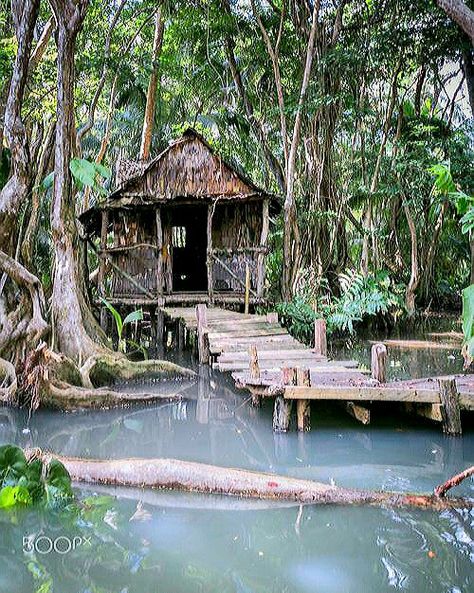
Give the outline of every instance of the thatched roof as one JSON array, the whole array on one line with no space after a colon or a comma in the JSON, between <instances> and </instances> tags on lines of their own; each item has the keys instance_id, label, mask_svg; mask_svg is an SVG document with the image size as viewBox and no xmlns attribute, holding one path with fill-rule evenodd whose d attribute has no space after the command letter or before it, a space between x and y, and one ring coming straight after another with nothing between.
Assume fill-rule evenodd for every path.
<instances>
[{"instance_id":1,"label":"thatched roof","mask_svg":"<svg viewBox=\"0 0 474 593\"><path fill-rule=\"evenodd\" d=\"M241 172L218 155L201 134L190 128L149 163L131 163L126 161L126 167L122 167L117 178L119 185L104 202L98 204L81 214L80 220L89 227L96 227L99 221L98 215L100 210L107 209L144 207L159 203L165 203L171 201L208 200L244 201L274 197L258 187Z\"/></svg>"}]
</instances>

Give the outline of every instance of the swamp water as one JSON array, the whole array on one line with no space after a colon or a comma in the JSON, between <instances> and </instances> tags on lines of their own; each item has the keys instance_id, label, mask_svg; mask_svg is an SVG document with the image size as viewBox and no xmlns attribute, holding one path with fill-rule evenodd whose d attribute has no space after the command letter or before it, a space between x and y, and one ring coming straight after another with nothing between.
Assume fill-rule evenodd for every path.
<instances>
[{"instance_id":1,"label":"swamp water","mask_svg":"<svg viewBox=\"0 0 474 593\"><path fill-rule=\"evenodd\" d=\"M400 590L416 593L466 593L474 591L474 512L466 510L437 512L407 509L353 508L299 506L222 497L93 487L76 489L77 497L89 504L77 514L28 511L0 514L0 593L135 593L380 593ZM444 438L439 427L398 414L395 408L376 408L372 425L363 428L334 404L313 405L311 433L276 435L271 430L271 404L254 411L223 377L206 375L194 386L175 384L189 400L123 410L65 414L46 411L37 412L29 422L25 412L0 408L0 442L13 442L22 446L37 446L68 455L105 458L138 457L170 457L280 473L356 487L416 491L428 491L454 473L474 463L474 430L466 423L463 438ZM430 354L390 351L392 377L419 371L418 375L458 371L461 363L455 352L434 351ZM455 490L460 495L474 497L474 485L471 479ZM368 364L368 346L362 343L354 352L363 364Z\"/></svg>"}]
</instances>

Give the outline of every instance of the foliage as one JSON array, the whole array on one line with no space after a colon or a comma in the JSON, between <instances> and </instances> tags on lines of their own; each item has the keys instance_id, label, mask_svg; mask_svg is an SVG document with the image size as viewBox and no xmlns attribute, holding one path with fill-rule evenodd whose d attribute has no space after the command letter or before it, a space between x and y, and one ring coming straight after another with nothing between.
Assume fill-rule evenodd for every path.
<instances>
[{"instance_id":1,"label":"foliage","mask_svg":"<svg viewBox=\"0 0 474 593\"><path fill-rule=\"evenodd\" d=\"M470 366L474 359L474 284L472 284L463 290L462 295L462 325L464 338L462 351L466 368Z\"/></svg>"},{"instance_id":2,"label":"foliage","mask_svg":"<svg viewBox=\"0 0 474 593\"><path fill-rule=\"evenodd\" d=\"M100 180L109 180L111 176L110 169L100 164L85 159L73 158L70 162L70 169L74 182L78 189L82 191L86 187L90 187L94 192L103 196L108 195ZM42 181L39 188L43 191L51 189L54 183L54 172L50 172Z\"/></svg>"},{"instance_id":3,"label":"foliage","mask_svg":"<svg viewBox=\"0 0 474 593\"><path fill-rule=\"evenodd\" d=\"M308 295L297 295L290 303L277 303L277 310L283 322L289 330L291 334L307 343L312 342L314 320L320 316L326 319L328 333L353 333L357 324L380 315L400 315L403 310L403 301L400 287L393 284L387 272L381 272L374 276L365 277L353 269L339 275L340 295L335 296L328 293L319 297L312 305L308 300Z\"/></svg>"},{"instance_id":4,"label":"foliage","mask_svg":"<svg viewBox=\"0 0 474 593\"><path fill-rule=\"evenodd\" d=\"M2 445L0 449L0 509L17 506L34 504L50 508L54 508L66 504L72 500L73 496L70 477L63 464L54 459L45 465L40 459L27 460L21 448L13 445Z\"/></svg>"},{"instance_id":5,"label":"foliage","mask_svg":"<svg viewBox=\"0 0 474 593\"><path fill-rule=\"evenodd\" d=\"M125 353L127 348L127 341L123 337L124 327L128 324L143 320L143 311L140 309L130 312L123 320L122 317L115 307L104 298L101 296L101 301L107 308L111 314L115 322L118 338L118 351ZM133 341L132 345L137 346Z\"/></svg>"}]
</instances>

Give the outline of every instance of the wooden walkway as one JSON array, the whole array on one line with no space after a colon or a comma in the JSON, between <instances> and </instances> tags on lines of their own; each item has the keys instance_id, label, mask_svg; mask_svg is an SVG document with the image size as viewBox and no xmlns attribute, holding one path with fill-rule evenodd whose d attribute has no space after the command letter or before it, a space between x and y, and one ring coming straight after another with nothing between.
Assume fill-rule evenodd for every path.
<instances>
[{"instance_id":1,"label":"wooden walkway","mask_svg":"<svg viewBox=\"0 0 474 593\"><path fill-rule=\"evenodd\" d=\"M465 375L393 382L386 382L387 348L379 343L372 345L372 371L361 371L357 362L349 360L331 360L327 359L325 325L321 319L315 322L315 348L310 348L300 343L281 326L275 313L264 315L245 314L200 304L196 307L162 308L165 319L175 325L178 345L194 343L200 362L209 364L218 371L231 373L237 387L250 391L254 405L259 405L262 398L270 397L275 399L273 426L275 430L286 431L289 427L292 405L296 401L297 425L299 430L310 430L310 401L315 400L331 400L344 402L348 412L364 424L370 422L370 402L398 402L414 413L442 423L446 433L457 434L461 431L460 410L474 411L474 375Z\"/></svg>"}]
</instances>

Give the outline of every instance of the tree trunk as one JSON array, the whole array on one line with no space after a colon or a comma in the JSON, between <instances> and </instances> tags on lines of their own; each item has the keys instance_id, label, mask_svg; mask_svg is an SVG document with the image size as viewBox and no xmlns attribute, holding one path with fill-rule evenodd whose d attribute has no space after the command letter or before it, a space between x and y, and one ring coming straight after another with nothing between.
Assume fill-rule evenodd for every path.
<instances>
[{"instance_id":1,"label":"tree trunk","mask_svg":"<svg viewBox=\"0 0 474 593\"><path fill-rule=\"evenodd\" d=\"M10 255L15 252L16 234L18 215L21 206L27 198L31 186L30 157L28 137L22 118L22 108L29 66L34 30L40 4L39 0L12 0L12 13L18 17L13 19L18 46L5 111L5 136L8 142L11 153L11 161L12 175L0 193L0 249Z\"/></svg>"},{"instance_id":2,"label":"tree trunk","mask_svg":"<svg viewBox=\"0 0 474 593\"><path fill-rule=\"evenodd\" d=\"M440 8L444 10L448 16L458 24L469 37L473 45L474 43L474 12L461 0L436 0L436 2Z\"/></svg>"},{"instance_id":3,"label":"tree trunk","mask_svg":"<svg viewBox=\"0 0 474 593\"><path fill-rule=\"evenodd\" d=\"M468 94L472 115L474 118L474 75L473 50L471 48L463 50L463 69L465 77Z\"/></svg>"},{"instance_id":4,"label":"tree trunk","mask_svg":"<svg viewBox=\"0 0 474 593\"><path fill-rule=\"evenodd\" d=\"M83 248L80 244L75 212L75 204L72 178L69 166L72 155L75 135L74 106L74 54L76 38L84 19L89 0L82 0L76 3L72 0L49 0L57 21L58 69L57 113L54 184L51 208L51 228L55 259L54 268L52 302L52 313L54 334L57 341L56 345L61 351L74 360L84 360L98 351L99 345L91 339L88 332L95 324L92 314L85 301L84 294L83 276L81 268L82 259L81 254ZM96 336L100 335L97 329Z\"/></svg>"},{"instance_id":5,"label":"tree trunk","mask_svg":"<svg viewBox=\"0 0 474 593\"><path fill-rule=\"evenodd\" d=\"M419 281L418 258L418 246L416 230L416 226L408 205L404 203L404 210L409 228L411 243L411 272L409 281L407 285L405 302L408 314L411 316L415 311L415 305L416 291Z\"/></svg>"},{"instance_id":6,"label":"tree trunk","mask_svg":"<svg viewBox=\"0 0 474 593\"><path fill-rule=\"evenodd\" d=\"M320 4L319 0L316 0L313 7L311 27L306 54L305 64L299 99L293 129L292 140L290 148L286 170L286 194L284 206L284 229L283 252L283 271L282 294L283 299L289 301L292 296L292 267L291 263L294 259L293 244L295 236L296 218L296 209L294 191L296 158L299 144L303 112L303 108L310 79L313 61L314 50Z\"/></svg>"},{"instance_id":7,"label":"tree trunk","mask_svg":"<svg viewBox=\"0 0 474 593\"><path fill-rule=\"evenodd\" d=\"M140 151L140 159L145 160L149 159L151 145L156 102L156 95L159 78L159 60L162 46L164 30L164 23L161 6L156 13L155 31L152 54L152 71L150 77L148 88L146 105Z\"/></svg>"},{"instance_id":8,"label":"tree trunk","mask_svg":"<svg viewBox=\"0 0 474 593\"><path fill-rule=\"evenodd\" d=\"M47 463L52 459L59 460L69 473L73 481L93 484L179 490L212 494L223 494L248 498L274 500L286 500L300 503L350 505L370 504L396 507L411 506L430 509L467 508L472 506L472 499L450 499L444 497L444 490L439 496L386 491L360 490L340 487L313 481L260 472L215 466L201 463L171 459L144 459L134 458L110 460L85 459L62 456L44 453L38 449L24 451L28 460L38 458ZM464 472L467 477L472 470Z\"/></svg>"}]
</instances>

